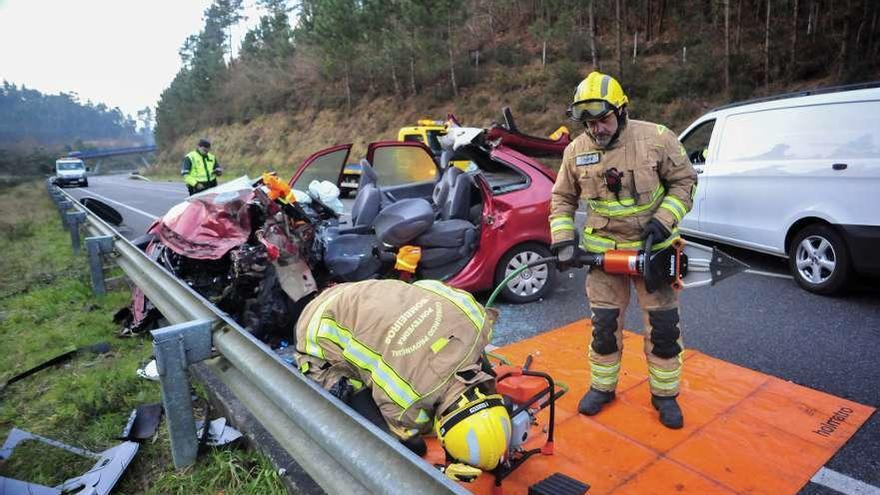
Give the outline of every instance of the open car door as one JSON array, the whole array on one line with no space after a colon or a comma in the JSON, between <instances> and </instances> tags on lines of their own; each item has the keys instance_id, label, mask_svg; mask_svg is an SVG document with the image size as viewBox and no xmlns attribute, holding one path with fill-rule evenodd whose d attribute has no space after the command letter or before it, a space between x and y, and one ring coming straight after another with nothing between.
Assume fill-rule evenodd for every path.
<instances>
[{"instance_id":1,"label":"open car door","mask_svg":"<svg viewBox=\"0 0 880 495\"><path fill-rule=\"evenodd\" d=\"M306 192L310 183L314 180L322 181L327 180L339 186L342 178L344 168L351 150L352 144L343 144L334 146L317 152L308 157L298 168L289 182L291 187Z\"/></svg>"},{"instance_id":2,"label":"open car door","mask_svg":"<svg viewBox=\"0 0 880 495\"><path fill-rule=\"evenodd\" d=\"M430 149L420 142L383 141L372 143L368 146L367 159L373 167L378 179L377 183L382 192L389 200L394 201L405 198L424 198L430 200L435 184L440 176L441 170Z\"/></svg>"}]
</instances>

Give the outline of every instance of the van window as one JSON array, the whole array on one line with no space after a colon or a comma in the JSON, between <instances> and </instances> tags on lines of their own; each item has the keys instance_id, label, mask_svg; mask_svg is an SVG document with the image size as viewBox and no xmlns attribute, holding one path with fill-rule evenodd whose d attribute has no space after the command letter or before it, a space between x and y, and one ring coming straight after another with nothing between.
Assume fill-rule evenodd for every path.
<instances>
[{"instance_id":1,"label":"van window","mask_svg":"<svg viewBox=\"0 0 880 495\"><path fill-rule=\"evenodd\" d=\"M63 171L82 170L84 167L82 162L56 162L57 170Z\"/></svg>"},{"instance_id":2,"label":"van window","mask_svg":"<svg viewBox=\"0 0 880 495\"><path fill-rule=\"evenodd\" d=\"M701 164L705 163L709 145L710 138L715 124L715 119L702 123L693 130L683 139L682 143L686 150L690 161L694 164Z\"/></svg>"},{"instance_id":3,"label":"van window","mask_svg":"<svg viewBox=\"0 0 880 495\"><path fill-rule=\"evenodd\" d=\"M779 109L729 116L725 125L719 156L720 160L739 161L762 160L788 160L854 158L880 157L880 101L871 101Z\"/></svg>"}]
</instances>

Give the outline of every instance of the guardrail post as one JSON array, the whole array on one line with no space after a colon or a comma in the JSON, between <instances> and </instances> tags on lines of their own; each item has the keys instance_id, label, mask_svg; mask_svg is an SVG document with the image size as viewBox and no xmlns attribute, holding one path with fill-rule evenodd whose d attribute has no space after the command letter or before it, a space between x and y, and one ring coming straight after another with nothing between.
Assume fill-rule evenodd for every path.
<instances>
[{"instance_id":1,"label":"guardrail post","mask_svg":"<svg viewBox=\"0 0 880 495\"><path fill-rule=\"evenodd\" d=\"M171 442L172 455L175 468L180 468L193 464L196 459L198 448L190 385L186 374L187 366L210 357L212 344L211 320L196 320L170 326L151 331L158 370L160 377L164 409L167 419Z\"/></svg>"},{"instance_id":2,"label":"guardrail post","mask_svg":"<svg viewBox=\"0 0 880 495\"><path fill-rule=\"evenodd\" d=\"M70 230L71 243L72 249L74 254L78 254L80 250L80 232L79 228L86 218L86 213L81 211L71 213L67 213L67 223Z\"/></svg>"},{"instance_id":3,"label":"guardrail post","mask_svg":"<svg viewBox=\"0 0 880 495\"><path fill-rule=\"evenodd\" d=\"M103 260L102 255L112 252L113 246L113 238L109 236L97 236L95 237L87 237L85 241L91 275L92 288L95 295L104 295L106 292L103 269Z\"/></svg>"},{"instance_id":4,"label":"guardrail post","mask_svg":"<svg viewBox=\"0 0 880 495\"><path fill-rule=\"evenodd\" d=\"M67 200L58 201L58 205L62 227L66 227L66 216L67 210L71 209L73 205L71 201Z\"/></svg>"}]
</instances>

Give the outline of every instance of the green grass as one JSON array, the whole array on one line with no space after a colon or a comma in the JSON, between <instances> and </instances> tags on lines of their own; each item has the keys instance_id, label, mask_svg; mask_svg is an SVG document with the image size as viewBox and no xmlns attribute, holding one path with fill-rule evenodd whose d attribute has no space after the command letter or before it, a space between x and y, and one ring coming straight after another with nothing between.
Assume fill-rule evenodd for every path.
<instances>
[{"instance_id":1,"label":"green grass","mask_svg":"<svg viewBox=\"0 0 880 495\"><path fill-rule=\"evenodd\" d=\"M115 290L102 297L92 296L84 255L72 256L67 235L44 188L36 183L4 190L0 198L0 254L0 275L3 287L0 298L0 382L47 359L79 347L103 341L109 342L112 350L106 354L80 353L68 362L40 372L6 388L0 397L0 439L5 439L12 426L96 452L114 446L131 410L140 404L162 401L159 384L136 377L135 370L152 355L152 346L148 338L116 339L117 326L111 321L114 312L129 302L128 290ZM200 459L195 466L179 471L173 470L167 429L164 420L154 441L145 442L115 489L115 493L226 493L285 493L284 488L270 463L260 454L234 448L214 449ZM92 463L35 442L25 442L7 462L0 464L0 475L53 486L86 470Z\"/></svg>"}]
</instances>

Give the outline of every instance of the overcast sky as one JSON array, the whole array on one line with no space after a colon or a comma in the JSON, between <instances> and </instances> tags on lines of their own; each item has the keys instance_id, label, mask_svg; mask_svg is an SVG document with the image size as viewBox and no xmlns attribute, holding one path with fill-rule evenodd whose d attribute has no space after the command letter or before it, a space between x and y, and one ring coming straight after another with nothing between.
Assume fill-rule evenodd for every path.
<instances>
[{"instance_id":1,"label":"overcast sky","mask_svg":"<svg viewBox=\"0 0 880 495\"><path fill-rule=\"evenodd\" d=\"M135 116L137 110L147 106L155 107L160 94L180 68L179 48L188 36L201 30L203 13L212 0L0 0L0 79L47 93L76 92L83 101L103 102L110 107L119 107L126 113ZM247 21L233 28L232 37L236 47L249 26L256 22L259 14L252 0L245 0Z\"/></svg>"}]
</instances>

